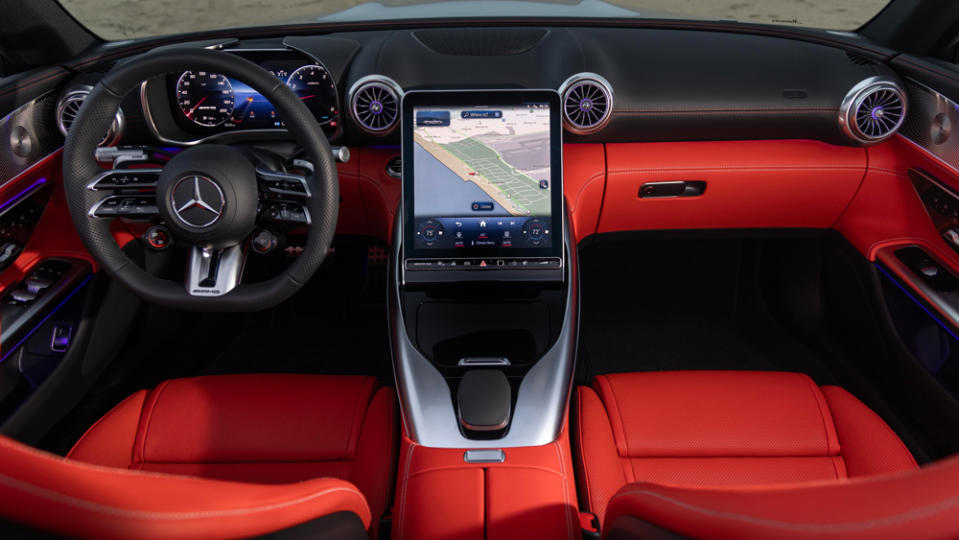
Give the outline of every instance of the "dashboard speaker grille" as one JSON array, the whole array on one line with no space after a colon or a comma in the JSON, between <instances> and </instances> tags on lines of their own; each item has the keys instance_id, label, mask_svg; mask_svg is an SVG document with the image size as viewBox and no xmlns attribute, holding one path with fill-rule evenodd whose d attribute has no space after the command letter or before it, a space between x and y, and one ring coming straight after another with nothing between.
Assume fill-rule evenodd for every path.
<instances>
[{"instance_id":1,"label":"dashboard speaker grille","mask_svg":"<svg viewBox=\"0 0 959 540\"><path fill-rule=\"evenodd\" d=\"M613 92L608 82L603 78L597 75L588 73L581 73L573 76L564 83L560 90L562 100L564 124L569 131L579 134L587 134L595 132L603 128L610 119L613 106Z\"/></svg>"},{"instance_id":2,"label":"dashboard speaker grille","mask_svg":"<svg viewBox=\"0 0 959 540\"><path fill-rule=\"evenodd\" d=\"M56 114L57 125L61 133L66 136L70 128L73 124L85 99L90 92L87 88L69 91L63 96L58 104ZM115 143L120 139L123 122L123 115L121 110L118 110L114 121L99 143L100 146L110 145Z\"/></svg>"},{"instance_id":3,"label":"dashboard speaker grille","mask_svg":"<svg viewBox=\"0 0 959 540\"><path fill-rule=\"evenodd\" d=\"M499 56L523 54L534 48L549 32L544 29L511 29L489 28L467 29L441 29L421 30L413 33L414 37L423 45L434 52L441 54L461 56Z\"/></svg>"},{"instance_id":4,"label":"dashboard speaker grille","mask_svg":"<svg viewBox=\"0 0 959 540\"><path fill-rule=\"evenodd\" d=\"M871 77L856 85L846 96L840 110L840 123L846 135L858 142L865 144L877 143L886 139L894 134L904 122L906 111L906 94L897 82L883 77Z\"/></svg>"},{"instance_id":5,"label":"dashboard speaker grille","mask_svg":"<svg viewBox=\"0 0 959 540\"><path fill-rule=\"evenodd\" d=\"M401 92L397 84L389 78L374 75L358 80L351 92L350 102L353 119L362 130L370 134L379 135L384 135L391 132L398 125Z\"/></svg>"}]
</instances>

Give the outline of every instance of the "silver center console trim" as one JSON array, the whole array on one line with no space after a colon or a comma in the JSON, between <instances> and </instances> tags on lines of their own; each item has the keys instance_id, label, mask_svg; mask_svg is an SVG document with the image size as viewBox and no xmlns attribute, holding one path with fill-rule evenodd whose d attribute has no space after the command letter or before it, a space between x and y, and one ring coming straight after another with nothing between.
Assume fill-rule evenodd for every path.
<instances>
[{"instance_id":1,"label":"silver center console trim","mask_svg":"<svg viewBox=\"0 0 959 540\"><path fill-rule=\"evenodd\" d=\"M465 358L460 358L457 364L460 367L504 367L511 365L510 359L503 357L463 357Z\"/></svg>"},{"instance_id":2,"label":"silver center console trim","mask_svg":"<svg viewBox=\"0 0 959 540\"><path fill-rule=\"evenodd\" d=\"M475 449L473 450L468 450L464 452L464 461L468 463L501 463L505 461L505 452L501 449Z\"/></svg>"},{"instance_id":3,"label":"silver center console trim","mask_svg":"<svg viewBox=\"0 0 959 540\"><path fill-rule=\"evenodd\" d=\"M442 448L506 448L544 445L555 441L563 427L570 395L578 329L578 281L576 252L567 218L564 242L567 260L567 276L566 307L560 333L555 343L529 370L520 384L511 423L506 435L501 439L475 440L464 437L460 430L455 408L448 383L434 365L417 350L407 332L402 309L402 249L403 213L400 209L397 213L391 260L391 278L389 300L391 340L393 363L402 419L407 432L413 441L423 446Z\"/></svg>"}]
</instances>

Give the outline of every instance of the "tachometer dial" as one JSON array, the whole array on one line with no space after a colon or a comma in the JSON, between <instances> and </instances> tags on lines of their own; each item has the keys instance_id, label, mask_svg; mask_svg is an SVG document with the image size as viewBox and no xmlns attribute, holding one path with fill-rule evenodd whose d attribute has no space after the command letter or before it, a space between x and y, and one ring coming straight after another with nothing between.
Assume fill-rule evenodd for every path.
<instances>
[{"instance_id":1,"label":"tachometer dial","mask_svg":"<svg viewBox=\"0 0 959 540\"><path fill-rule=\"evenodd\" d=\"M289 75L287 84L312 112L320 124L326 124L335 120L338 113L336 107L337 102L335 86L329 73L324 67L317 65L307 65L299 68Z\"/></svg>"},{"instance_id":2,"label":"tachometer dial","mask_svg":"<svg viewBox=\"0 0 959 540\"><path fill-rule=\"evenodd\" d=\"M179 78L176 85L176 99L181 110L188 119L201 126L208 127L215 127L225 122L233 113L235 96L232 86L228 78L222 75L203 71L186 71Z\"/></svg>"}]
</instances>

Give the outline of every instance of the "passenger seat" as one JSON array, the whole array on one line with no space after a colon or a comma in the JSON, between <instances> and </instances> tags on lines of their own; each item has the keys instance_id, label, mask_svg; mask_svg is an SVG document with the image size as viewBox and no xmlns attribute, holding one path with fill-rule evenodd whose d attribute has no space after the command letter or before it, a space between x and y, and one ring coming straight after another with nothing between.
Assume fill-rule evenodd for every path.
<instances>
[{"instance_id":1,"label":"passenger seat","mask_svg":"<svg viewBox=\"0 0 959 540\"><path fill-rule=\"evenodd\" d=\"M582 501L602 522L610 499L623 485L642 482L701 488L766 485L859 477L917 469L916 461L897 435L876 414L844 389L834 386L819 387L805 374L777 372L686 371L612 374L595 377L592 386L577 388L573 437L577 448L577 471Z\"/></svg>"}]
</instances>

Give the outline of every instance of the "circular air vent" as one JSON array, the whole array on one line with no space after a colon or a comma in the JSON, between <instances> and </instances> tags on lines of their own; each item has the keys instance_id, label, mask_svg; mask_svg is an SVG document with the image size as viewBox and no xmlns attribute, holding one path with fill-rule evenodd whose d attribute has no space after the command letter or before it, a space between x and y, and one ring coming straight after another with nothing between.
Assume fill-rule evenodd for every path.
<instances>
[{"instance_id":1,"label":"circular air vent","mask_svg":"<svg viewBox=\"0 0 959 540\"><path fill-rule=\"evenodd\" d=\"M562 103L564 124L569 131L578 134L586 134L593 133L603 128L608 122L611 116L613 108L613 94L610 84L601 76L591 73L579 73L566 80L560 88Z\"/></svg>"},{"instance_id":2,"label":"circular air vent","mask_svg":"<svg viewBox=\"0 0 959 540\"><path fill-rule=\"evenodd\" d=\"M350 111L353 119L361 130L372 135L387 135L398 125L400 100L402 91L397 83L388 77L377 75L371 75L360 79L352 87L350 93Z\"/></svg>"},{"instance_id":3,"label":"circular air vent","mask_svg":"<svg viewBox=\"0 0 959 540\"><path fill-rule=\"evenodd\" d=\"M79 89L75 89L65 94L60 100L57 107L57 120L58 128L65 137L76 118L83 103L90 91L92 87L84 87ZM108 129L98 146L107 146L115 144L121 137L124 119L122 110L118 109L114 121Z\"/></svg>"},{"instance_id":4,"label":"circular air vent","mask_svg":"<svg viewBox=\"0 0 959 540\"><path fill-rule=\"evenodd\" d=\"M840 108L840 125L844 133L853 140L862 144L871 144L883 141L895 133L904 122L906 111L906 96L900 85L892 79L881 77L871 77L862 81L852 88L844 99Z\"/></svg>"}]
</instances>

